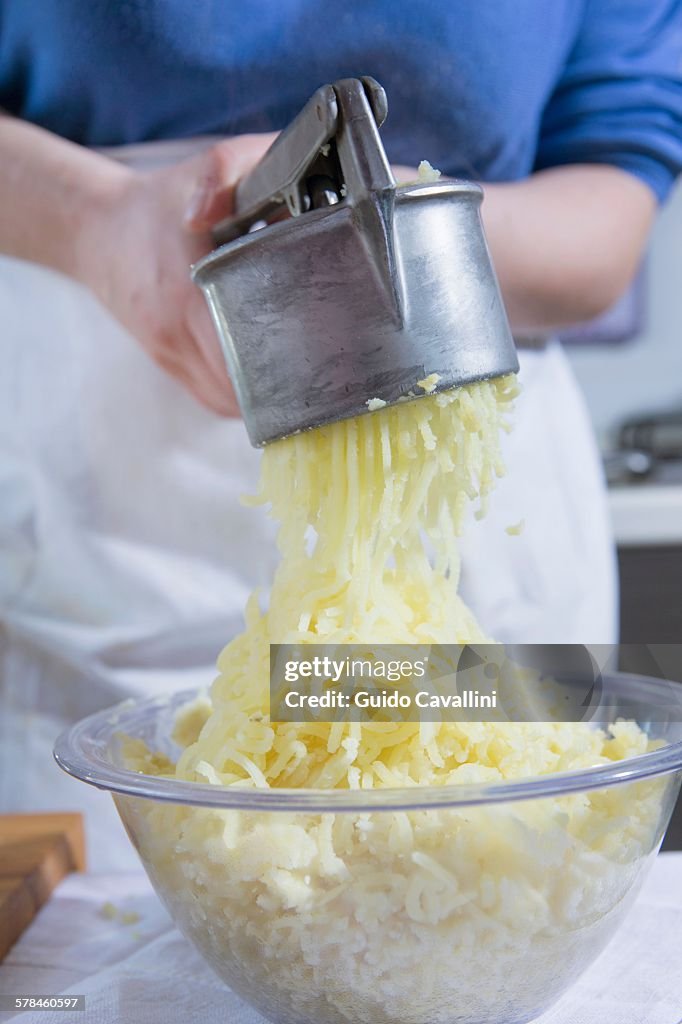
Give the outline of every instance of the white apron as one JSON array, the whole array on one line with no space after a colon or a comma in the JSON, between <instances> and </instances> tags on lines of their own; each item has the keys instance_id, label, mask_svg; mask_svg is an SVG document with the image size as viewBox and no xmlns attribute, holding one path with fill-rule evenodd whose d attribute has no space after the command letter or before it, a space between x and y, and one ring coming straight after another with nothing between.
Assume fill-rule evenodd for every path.
<instances>
[{"instance_id":1,"label":"white apron","mask_svg":"<svg viewBox=\"0 0 682 1024\"><path fill-rule=\"evenodd\" d=\"M85 810L91 870L123 870L137 862L108 797L63 775L51 761L55 735L68 723L128 696L210 683L216 654L241 625L244 603L254 586L267 586L275 566L274 527L262 511L243 508L237 498L256 487L259 454L250 447L241 421L224 421L204 409L150 360L140 347L86 291L62 276L20 261L0 257L0 810ZM610 643L616 636L615 563L599 462L585 408L560 347L551 343L545 350L521 352L523 392L506 449L508 474L494 495L487 519L469 524L464 541L463 591L489 633L501 641ZM161 144L116 152L128 162L148 166L188 155L198 144ZM504 529L524 518L522 535L510 537Z\"/></svg>"}]
</instances>

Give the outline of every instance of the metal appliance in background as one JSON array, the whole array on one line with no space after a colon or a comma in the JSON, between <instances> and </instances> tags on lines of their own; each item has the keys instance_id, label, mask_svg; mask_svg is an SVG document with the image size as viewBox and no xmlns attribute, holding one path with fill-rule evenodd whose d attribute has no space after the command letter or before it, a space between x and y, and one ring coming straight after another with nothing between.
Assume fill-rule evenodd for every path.
<instances>
[{"instance_id":1,"label":"metal appliance in background","mask_svg":"<svg viewBox=\"0 0 682 1024\"><path fill-rule=\"evenodd\" d=\"M205 292L252 444L259 446L305 429L368 412L374 398L390 405L423 394L417 382L435 372L438 390L518 371L517 356L485 240L479 210L483 190L471 182L449 181L396 186L378 131L388 112L384 90L371 78L342 80L320 88L251 172L236 185L235 215L213 229L218 247L193 267L193 277Z\"/></svg>"},{"instance_id":2,"label":"metal appliance in background","mask_svg":"<svg viewBox=\"0 0 682 1024\"><path fill-rule=\"evenodd\" d=\"M655 459L664 460L682 460L682 408L674 410L663 411L629 420L622 425L619 439L621 449L637 449L646 452Z\"/></svg>"},{"instance_id":3,"label":"metal appliance in background","mask_svg":"<svg viewBox=\"0 0 682 1024\"><path fill-rule=\"evenodd\" d=\"M678 484L682 481L682 408L630 418L622 424L618 433L616 449L604 456L607 479L611 485L615 485L640 481L671 482Z\"/></svg>"}]
</instances>

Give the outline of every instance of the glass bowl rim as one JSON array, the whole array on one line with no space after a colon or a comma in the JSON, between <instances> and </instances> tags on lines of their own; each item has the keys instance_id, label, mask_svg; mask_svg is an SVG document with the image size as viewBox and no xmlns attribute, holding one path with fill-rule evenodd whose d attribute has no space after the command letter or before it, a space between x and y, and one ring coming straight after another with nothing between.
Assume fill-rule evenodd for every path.
<instances>
[{"instance_id":1,"label":"glass bowl rim","mask_svg":"<svg viewBox=\"0 0 682 1024\"><path fill-rule=\"evenodd\" d=\"M365 790L260 788L251 786L224 786L154 776L115 766L101 754L97 744L124 730L125 720L147 712L176 709L206 692L195 688L147 698L129 698L114 706L88 716L64 730L55 741L53 755L60 768L70 775L94 787L120 795L187 805L258 812L299 812L320 813L422 810L440 808L460 808L567 795L668 774L682 769L682 739L641 755L594 767L492 783L369 789ZM602 678L631 691L631 696L644 700L643 687L649 696L669 697L671 683L666 680L623 673L609 673Z\"/></svg>"}]
</instances>

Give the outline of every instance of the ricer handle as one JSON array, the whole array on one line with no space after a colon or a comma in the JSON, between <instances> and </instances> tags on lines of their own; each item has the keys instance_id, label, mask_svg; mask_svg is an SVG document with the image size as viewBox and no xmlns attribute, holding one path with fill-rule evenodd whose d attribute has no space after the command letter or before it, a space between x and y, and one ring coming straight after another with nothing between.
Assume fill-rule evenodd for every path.
<instances>
[{"instance_id":1,"label":"ricer handle","mask_svg":"<svg viewBox=\"0 0 682 1024\"><path fill-rule=\"evenodd\" d=\"M382 87L371 77L347 79L319 88L288 127L282 131L255 167L238 182L235 191L235 215L214 225L212 234L216 245L225 244L246 233L256 222L267 219L285 205L292 216L297 216L311 208L310 182L314 180L328 184L329 202L335 202L344 196L351 200L360 198L368 192L394 188L395 184L378 132L387 114L386 96Z\"/></svg>"}]
</instances>

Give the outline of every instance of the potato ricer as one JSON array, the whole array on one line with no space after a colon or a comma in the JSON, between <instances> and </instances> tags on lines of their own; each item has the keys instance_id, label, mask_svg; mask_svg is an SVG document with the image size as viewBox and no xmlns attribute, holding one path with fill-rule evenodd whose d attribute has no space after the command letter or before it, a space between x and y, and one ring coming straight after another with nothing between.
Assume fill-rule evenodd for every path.
<instances>
[{"instance_id":1,"label":"potato ricer","mask_svg":"<svg viewBox=\"0 0 682 1024\"><path fill-rule=\"evenodd\" d=\"M214 227L216 247L191 270L208 301L251 442L258 447L288 435L425 394L419 382L435 373L436 391L518 371L516 352L479 218L482 189L472 182L453 180L397 186L378 134L387 112L386 93L375 80L367 78L342 80L319 88L293 122L281 133L259 163L236 186L235 215Z\"/></svg>"}]
</instances>

